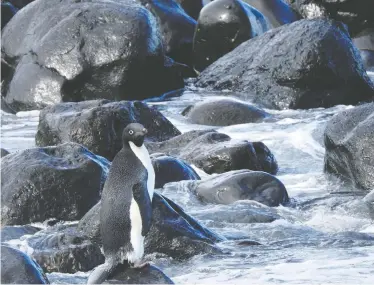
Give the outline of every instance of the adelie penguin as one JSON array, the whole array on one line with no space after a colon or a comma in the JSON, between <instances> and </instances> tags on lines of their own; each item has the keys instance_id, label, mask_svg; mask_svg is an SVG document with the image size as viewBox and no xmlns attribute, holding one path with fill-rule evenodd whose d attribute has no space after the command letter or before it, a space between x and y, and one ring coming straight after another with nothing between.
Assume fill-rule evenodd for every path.
<instances>
[{"instance_id":1,"label":"adelie penguin","mask_svg":"<svg viewBox=\"0 0 374 285\"><path fill-rule=\"evenodd\" d=\"M101 203L100 224L100 228L105 259L105 263L97 267L91 274L88 279L87 284L96 284L104 282L117 267L120 264L127 264L132 267L141 268L149 264L146 263L141 264L144 253L144 238L151 226L152 208L152 203L155 181L155 175L149 154L143 143L146 135L148 131L140 124L136 123L132 123L125 128L122 135L123 145L122 149L118 152L113 161L102 193Z\"/></svg>"}]
</instances>

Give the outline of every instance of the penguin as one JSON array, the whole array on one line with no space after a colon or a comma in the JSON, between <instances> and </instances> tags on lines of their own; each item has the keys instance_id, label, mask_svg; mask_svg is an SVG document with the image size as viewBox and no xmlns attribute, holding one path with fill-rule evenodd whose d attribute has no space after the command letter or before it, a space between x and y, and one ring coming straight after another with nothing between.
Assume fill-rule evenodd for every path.
<instances>
[{"instance_id":1,"label":"penguin","mask_svg":"<svg viewBox=\"0 0 374 285\"><path fill-rule=\"evenodd\" d=\"M143 125L136 123L130 123L124 130L122 136L122 149L118 152L113 160L103 189L101 201L100 224L100 228L105 259L105 263L95 268L88 279L87 284L98 284L104 282L119 264L127 264L133 268L142 268L148 265L148 263L141 263L144 252L144 238L151 226L152 210L152 204L155 182L155 174L149 154L144 144L144 140L147 132Z\"/></svg>"}]
</instances>

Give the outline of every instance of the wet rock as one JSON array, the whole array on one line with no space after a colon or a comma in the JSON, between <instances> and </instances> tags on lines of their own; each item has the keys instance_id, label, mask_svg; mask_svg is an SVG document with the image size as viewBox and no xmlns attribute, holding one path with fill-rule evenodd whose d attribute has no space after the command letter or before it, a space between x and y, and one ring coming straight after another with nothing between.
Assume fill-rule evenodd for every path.
<instances>
[{"instance_id":1,"label":"wet rock","mask_svg":"<svg viewBox=\"0 0 374 285\"><path fill-rule=\"evenodd\" d=\"M195 165L209 174L216 173L222 173L233 170L247 169L259 171L263 171L274 174L278 171L278 166L275 158L269 149L261 142L235 141L228 136L224 134L213 131L193 131L188 132L164 142L158 143L149 143L147 147L150 153L160 152L180 158L190 163Z\"/></svg>"},{"instance_id":2,"label":"wet rock","mask_svg":"<svg viewBox=\"0 0 374 285\"><path fill-rule=\"evenodd\" d=\"M16 249L7 246L1 245L1 284L49 284L48 279L38 264L34 260L24 253Z\"/></svg>"},{"instance_id":3,"label":"wet rock","mask_svg":"<svg viewBox=\"0 0 374 285\"><path fill-rule=\"evenodd\" d=\"M196 182L194 191L198 196L202 200L209 203L226 204L231 204L239 200L253 200L268 206L272 207L286 204L289 200L287 191L283 183L274 176L264 172L241 170L237 171L233 171L210 177L201 181Z\"/></svg>"},{"instance_id":4,"label":"wet rock","mask_svg":"<svg viewBox=\"0 0 374 285\"><path fill-rule=\"evenodd\" d=\"M200 12L194 37L193 49L194 63L194 69L201 71L221 57L234 49L243 42L247 40L262 34L270 28L269 24L264 16L252 7L239 0L215 0L205 6Z\"/></svg>"},{"instance_id":5,"label":"wet rock","mask_svg":"<svg viewBox=\"0 0 374 285\"><path fill-rule=\"evenodd\" d=\"M220 251L214 245L215 242L222 241L224 238L216 234L203 226L196 220L184 212L182 208L170 200L155 191L153 199L153 210L152 225L150 230L145 239L145 250L146 254L156 252L165 254L174 258L187 258L197 254L210 252L212 253ZM101 242L99 226L100 226L100 210L101 204L97 203L81 220L78 227L84 235L88 236L92 240L97 243Z\"/></svg>"},{"instance_id":6,"label":"wet rock","mask_svg":"<svg viewBox=\"0 0 374 285\"><path fill-rule=\"evenodd\" d=\"M92 153L80 145L73 143L67 143L54 147L34 148L12 153L1 159L1 187L2 191L1 200L1 219L2 225L20 225L35 222L42 222L50 218L54 218L62 220L76 220L80 218L94 205L99 201L101 191L108 169L109 164L107 160Z\"/></svg>"},{"instance_id":7,"label":"wet rock","mask_svg":"<svg viewBox=\"0 0 374 285\"><path fill-rule=\"evenodd\" d=\"M12 5L12 3L2 1L1 4L1 28L2 30L5 26L17 12L18 11L17 8Z\"/></svg>"},{"instance_id":8,"label":"wet rock","mask_svg":"<svg viewBox=\"0 0 374 285\"><path fill-rule=\"evenodd\" d=\"M354 46L347 32L340 23L321 19L301 20L268 32L244 43L218 60L201 73L196 83L197 87L202 87L212 90L228 90L241 93L241 99L252 98L254 103L258 103L269 108L282 109L306 109L320 107L329 107L339 104L353 104L374 99L374 88L373 84L367 75L358 50Z\"/></svg>"},{"instance_id":9,"label":"wet rock","mask_svg":"<svg viewBox=\"0 0 374 285\"><path fill-rule=\"evenodd\" d=\"M176 1L172 0L139 0L147 9L151 11L157 20L159 26L162 34L166 54L178 62L190 65L192 65L192 51L193 39L196 23L196 21L188 15Z\"/></svg>"},{"instance_id":10,"label":"wet rock","mask_svg":"<svg viewBox=\"0 0 374 285\"><path fill-rule=\"evenodd\" d=\"M1 239L1 243L6 242L14 239L18 239L23 236L26 235L32 235L41 230L42 229L33 226L27 225L25 226L3 226L0 231Z\"/></svg>"},{"instance_id":11,"label":"wet rock","mask_svg":"<svg viewBox=\"0 0 374 285\"><path fill-rule=\"evenodd\" d=\"M182 114L188 117L189 121L195 124L198 124L214 126L226 126L238 124L251 123L259 122L270 116L267 112L250 104L236 100L231 99L227 99L211 100L207 100L197 104L194 106L190 106L185 109Z\"/></svg>"},{"instance_id":12,"label":"wet rock","mask_svg":"<svg viewBox=\"0 0 374 285\"><path fill-rule=\"evenodd\" d=\"M191 17L196 20L197 20L200 12L203 7L203 0L176 0L181 6L186 13Z\"/></svg>"},{"instance_id":13,"label":"wet rock","mask_svg":"<svg viewBox=\"0 0 374 285\"><path fill-rule=\"evenodd\" d=\"M374 103L369 103L342 112L333 117L328 123L325 130L324 139L326 149L325 158L325 164L324 168L325 172L331 173L351 183L360 189L371 190L374 188L374 156L372 155L374 146Z\"/></svg>"},{"instance_id":14,"label":"wet rock","mask_svg":"<svg viewBox=\"0 0 374 285\"><path fill-rule=\"evenodd\" d=\"M149 265L141 269L135 269L122 266L119 266L109 279L102 284L174 284L172 280L167 276L158 268L152 265Z\"/></svg>"},{"instance_id":15,"label":"wet rock","mask_svg":"<svg viewBox=\"0 0 374 285\"><path fill-rule=\"evenodd\" d=\"M6 156L11 153L5 149L1 148L1 158Z\"/></svg>"},{"instance_id":16,"label":"wet rock","mask_svg":"<svg viewBox=\"0 0 374 285\"><path fill-rule=\"evenodd\" d=\"M353 36L365 29L374 26L374 19L372 11L374 10L374 2L370 0L363 0L359 1L351 0L286 0L291 3L292 7L297 11L305 18L328 17L344 23L348 26L350 34Z\"/></svg>"},{"instance_id":17,"label":"wet rock","mask_svg":"<svg viewBox=\"0 0 374 285\"><path fill-rule=\"evenodd\" d=\"M95 100L76 103L62 103L47 107L40 112L39 119L38 131L36 135L36 144L40 146L55 145L66 142L75 142L81 144L94 153L105 157L111 160L122 147L122 134L123 130L129 123L136 122L140 123L148 129L147 141L161 141L169 139L181 133L156 109L147 106L145 103L128 101L112 102L105 100Z\"/></svg>"},{"instance_id":18,"label":"wet rock","mask_svg":"<svg viewBox=\"0 0 374 285\"><path fill-rule=\"evenodd\" d=\"M199 176L193 168L184 161L180 159L162 154L154 154L151 155L153 167L154 167L156 179L155 184L155 188L162 188L166 183L185 180L200 180Z\"/></svg>"},{"instance_id":19,"label":"wet rock","mask_svg":"<svg viewBox=\"0 0 374 285\"><path fill-rule=\"evenodd\" d=\"M105 258L101 252L100 248L97 244L93 243L86 237L79 233L76 229L76 225L58 225L41 231L26 240L29 247L33 248L32 256L46 272L51 272L74 273L80 271L88 271L92 269L96 266L104 262Z\"/></svg>"},{"instance_id":20,"label":"wet rock","mask_svg":"<svg viewBox=\"0 0 374 285\"><path fill-rule=\"evenodd\" d=\"M2 93L7 103L16 110L36 109L61 102L99 99L126 100L143 99L161 95L165 92L184 87L183 74L186 67L176 63L164 55L163 42L155 18L150 12L139 4L127 1L84 0L80 1L39 0L23 8L21 13L12 19L3 31L2 38L3 59L14 68L15 72L4 79L2 86Z\"/></svg>"}]
</instances>

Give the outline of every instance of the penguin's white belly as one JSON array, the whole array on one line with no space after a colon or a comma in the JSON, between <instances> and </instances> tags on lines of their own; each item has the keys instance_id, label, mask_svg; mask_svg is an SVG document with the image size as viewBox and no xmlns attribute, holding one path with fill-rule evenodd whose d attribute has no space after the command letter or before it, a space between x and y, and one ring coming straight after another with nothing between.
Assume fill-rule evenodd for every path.
<instances>
[{"instance_id":1,"label":"penguin's white belly","mask_svg":"<svg viewBox=\"0 0 374 285\"><path fill-rule=\"evenodd\" d=\"M142 223L141 214L137 202L132 197L130 208L130 220L131 224L130 239L131 244L133 248L133 251L127 253L127 260L132 263L136 264L140 262L144 254L144 238L142 235Z\"/></svg>"},{"instance_id":2,"label":"penguin's white belly","mask_svg":"<svg viewBox=\"0 0 374 285\"><path fill-rule=\"evenodd\" d=\"M151 159L150 158L149 153L144 144L140 147L137 147L133 142L129 142L130 147L134 153L141 162L146 169L148 174L147 185L148 191L150 198L151 202L153 198L153 197L155 182L155 174Z\"/></svg>"}]
</instances>

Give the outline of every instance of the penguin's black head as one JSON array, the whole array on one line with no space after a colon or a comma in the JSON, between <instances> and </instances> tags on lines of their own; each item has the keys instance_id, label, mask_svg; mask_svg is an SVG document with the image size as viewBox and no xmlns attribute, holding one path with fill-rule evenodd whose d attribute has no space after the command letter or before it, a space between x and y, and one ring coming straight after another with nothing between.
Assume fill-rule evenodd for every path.
<instances>
[{"instance_id":1,"label":"penguin's black head","mask_svg":"<svg viewBox=\"0 0 374 285\"><path fill-rule=\"evenodd\" d=\"M125 128L122 135L123 145L128 145L129 142L133 142L136 146L141 147L143 144L145 137L147 133L147 129L142 125L138 123L131 123Z\"/></svg>"}]
</instances>

